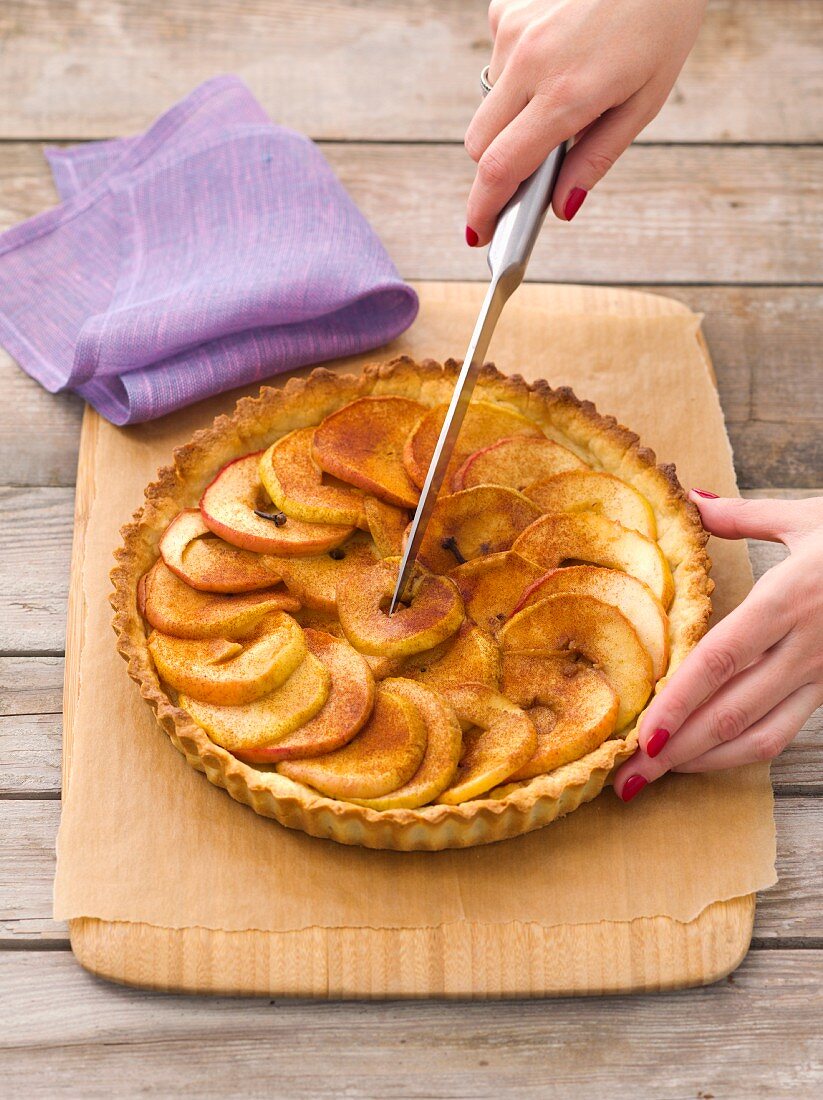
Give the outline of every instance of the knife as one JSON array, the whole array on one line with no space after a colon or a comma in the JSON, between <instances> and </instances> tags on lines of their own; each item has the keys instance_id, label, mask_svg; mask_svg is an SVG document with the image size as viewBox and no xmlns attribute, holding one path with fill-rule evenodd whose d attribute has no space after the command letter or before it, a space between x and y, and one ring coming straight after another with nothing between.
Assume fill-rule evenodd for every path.
<instances>
[{"instance_id":1,"label":"knife","mask_svg":"<svg viewBox=\"0 0 823 1100\"><path fill-rule=\"evenodd\" d=\"M413 571L419 549L448 465L495 327L506 301L523 280L528 262L551 201L552 194L567 148L565 142L553 150L537 170L521 184L500 215L488 251L488 264L491 274L489 286L467 350L430 464L409 533L389 611L393 613L405 590ZM487 66L480 78L484 96L489 89Z\"/></svg>"}]
</instances>

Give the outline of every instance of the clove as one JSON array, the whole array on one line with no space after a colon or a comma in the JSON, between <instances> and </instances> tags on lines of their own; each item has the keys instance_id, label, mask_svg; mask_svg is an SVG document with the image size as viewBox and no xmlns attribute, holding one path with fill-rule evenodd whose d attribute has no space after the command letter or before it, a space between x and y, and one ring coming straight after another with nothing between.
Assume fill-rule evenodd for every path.
<instances>
[{"instance_id":1,"label":"clove","mask_svg":"<svg viewBox=\"0 0 823 1100\"><path fill-rule=\"evenodd\" d=\"M284 512L280 511L272 513L257 509L254 509L254 514L260 518L272 521L279 527L285 525L287 521L287 517Z\"/></svg>"},{"instance_id":2,"label":"clove","mask_svg":"<svg viewBox=\"0 0 823 1100\"><path fill-rule=\"evenodd\" d=\"M467 560L460 551L455 538L452 535L441 539L441 547L453 554L458 564L464 564Z\"/></svg>"}]
</instances>

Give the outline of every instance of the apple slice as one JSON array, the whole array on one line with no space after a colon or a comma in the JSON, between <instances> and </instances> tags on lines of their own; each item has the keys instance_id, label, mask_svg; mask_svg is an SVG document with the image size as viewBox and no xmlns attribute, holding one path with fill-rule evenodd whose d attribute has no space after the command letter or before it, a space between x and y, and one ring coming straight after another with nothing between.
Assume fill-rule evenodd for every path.
<instances>
[{"instance_id":1,"label":"apple slice","mask_svg":"<svg viewBox=\"0 0 823 1100\"><path fill-rule=\"evenodd\" d=\"M383 502L372 496L367 496L364 501L364 511L371 536L381 557L390 557L402 555L404 535L409 522L409 513L405 510Z\"/></svg>"},{"instance_id":2,"label":"apple slice","mask_svg":"<svg viewBox=\"0 0 823 1100\"><path fill-rule=\"evenodd\" d=\"M540 567L510 550L469 561L453 569L449 574L456 584L462 596L467 616L483 629L494 635L511 615L525 593L544 573Z\"/></svg>"},{"instance_id":3,"label":"apple slice","mask_svg":"<svg viewBox=\"0 0 823 1100\"><path fill-rule=\"evenodd\" d=\"M363 494L361 490L341 485L330 484L312 456L312 445L315 429L310 427L292 431L272 444L260 459L259 470L261 481L275 505L289 516L306 522L339 524L365 528L367 524L363 510Z\"/></svg>"},{"instance_id":4,"label":"apple slice","mask_svg":"<svg viewBox=\"0 0 823 1100\"><path fill-rule=\"evenodd\" d=\"M509 777L512 781L533 778L580 758L595 750L615 729L619 706L618 696L603 676L579 662L573 661L567 651L555 653L536 654L506 653L503 659L502 693L525 710L537 730L537 747L532 757Z\"/></svg>"},{"instance_id":5,"label":"apple slice","mask_svg":"<svg viewBox=\"0 0 823 1100\"><path fill-rule=\"evenodd\" d=\"M549 477L562 471L576 469L586 469L586 464L569 449L545 437L520 434L500 440L471 454L454 474L451 483L452 490L457 491L481 484L499 485L522 491L539 477Z\"/></svg>"},{"instance_id":6,"label":"apple slice","mask_svg":"<svg viewBox=\"0 0 823 1100\"><path fill-rule=\"evenodd\" d=\"M251 702L275 690L293 673L308 653L302 630L295 620L281 612L273 612L239 642L223 639L184 639L153 631L148 639L148 647L160 677L174 689L200 701L224 705L238 705Z\"/></svg>"},{"instance_id":7,"label":"apple slice","mask_svg":"<svg viewBox=\"0 0 823 1100\"><path fill-rule=\"evenodd\" d=\"M354 526L300 522L278 511L265 492L259 476L261 451L236 460L225 466L206 489L200 501L200 508L204 521L211 531L235 546L260 553L281 556L319 554L339 546L353 533ZM270 518L260 517L259 511Z\"/></svg>"},{"instance_id":8,"label":"apple slice","mask_svg":"<svg viewBox=\"0 0 823 1100\"><path fill-rule=\"evenodd\" d=\"M592 511L620 523L623 527L637 531L654 540L657 535L656 521L651 505L639 492L626 482L610 474L587 469L570 469L551 477L535 480L524 489L524 494L535 502L545 513Z\"/></svg>"},{"instance_id":9,"label":"apple slice","mask_svg":"<svg viewBox=\"0 0 823 1100\"><path fill-rule=\"evenodd\" d=\"M171 523L160 540L159 549L165 563L177 576L191 587L203 591L234 594L273 587L282 578L270 558L232 545L214 535L204 522L199 509L189 509L181 512Z\"/></svg>"},{"instance_id":10,"label":"apple slice","mask_svg":"<svg viewBox=\"0 0 823 1100\"><path fill-rule=\"evenodd\" d=\"M652 661L629 620L613 605L583 593L561 593L524 608L505 624L500 633L500 642L504 655L511 652L536 653L564 649L580 653L601 671L618 696L620 704L616 728L623 729L643 708L653 688Z\"/></svg>"},{"instance_id":11,"label":"apple slice","mask_svg":"<svg viewBox=\"0 0 823 1100\"><path fill-rule=\"evenodd\" d=\"M390 676L398 676L404 663L404 658L370 654L360 654L366 662L375 680L380 681ZM305 629L313 629L325 632L349 644L340 622L336 618L314 617L311 613L305 614L301 612L296 615L297 619Z\"/></svg>"},{"instance_id":12,"label":"apple slice","mask_svg":"<svg viewBox=\"0 0 823 1100\"><path fill-rule=\"evenodd\" d=\"M441 497L435 503L417 559L433 572L444 573L474 558L508 550L518 535L539 517L541 511L532 501L514 490L502 487L482 485Z\"/></svg>"},{"instance_id":13,"label":"apple slice","mask_svg":"<svg viewBox=\"0 0 823 1100\"><path fill-rule=\"evenodd\" d=\"M322 555L277 559L277 565L287 589L306 607L331 613L336 612L338 588L356 584L359 576L367 569L380 560L376 547L368 534L357 532L342 546Z\"/></svg>"},{"instance_id":14,"label":"apple slice","mask_svg":"<svg viewBox=\"0 0 823 1100\"><path fill-rule=\"evenodd\" d=\"M462 730L453 709L442 695L408 679L392 679L384 682L384 687L396 696L404 698L415 707L422 718L427 732L427 745L424 757L417 771L406 784L377 799L347 799L360 805L379 810L418 808L431 802L452 782L462 750Z\"/></svg>"},{"instance_id":15,"label":"apple slice","mask_svg":"<svg viewBox=\"0 0 823 1100\"><path fill-rule=\"evenodd\" d=\"M417 771L424 757L427 741L427 731L422 717L415 706L404 697L378 685L371 718L353 741L339 750L316 758L290 760L277 765L277 771L288 778L311 787L330 798L376 798L387 794L408 782Z\"/></svg>"},{"instance_id":16,"label":"apple slice","mask_svg":"<svg viewBox=\"0 0 823 1100\"><path fill-rule=\"evenodd\" d=\"M246 762L271 764L287 759L317 756L337 750L352 740L368 719L374 705L375 691L374 681L364 658L347 643L320 631L308 629L305 633L305 640L311 653L326 667L331 677L330 691L324 706L305 724L272 745L237 753L238 757Z\"/></svg>"},{"instance_id":17,"label":"apple slice","mask_svg":"<svg viewBox=\"0 0 823 1100\"><path fill-rule=\"evenodd\" d=\"M537 746L537 735L534 725L522 709L503 696L482 685L468 683L447 693L447 697L465 731L463 735L463 752L451 785L440 794L437 802L453 805L477 798L487 791L503 782L531 758Z\"/></svg>"},{"instance_id":18,"label":"apple slice","mask_svg":"<svg viewBox=\"0 0 823 1100\"><path fill-rule=\"evenodd\" d=\"M668 564L657 543L636 531L628 530L618 523L591 512L575 513L550 513L542 516L521 533L512 547L514 551L548 570L556 568L566 561L590 563L624 571L646 583L666 609L670 605L674 592L673 580Z\"/></svg>"},{"instance_id":19,"label":"apple slice","mask_svg":"<svg viewBox=\"0 0 823 1100\"><path fill-rule=\"evenodd\" d=\"M401 658L431 648L455 633L464 619L463 603L456 585L449 578L430 574L418 568L413 575L406 594L407 603L398 606L392 615L388 616L388 608L398 576L399 559L383 559L338 590L338 615L347 639L362 653Z\"/></svg>"},{"instance_id":20,"label":"apple slice","mask_svg":"<svg viewBox=\"0 0 823 1100\"><path fill-rule=\"evenodd\" d=\"M239 637L251 630L270 612L298 610L300 602L285 591L268 590L235 595L204 593L189 587L166 566L161 558L156 563L141 581L141 614L156 630L179 638L194 639Z\"/></svg>"},{"instance_id":21,"label":"apple slice","mask_svg":"<svg viewBox=\"0 0 823 1100\"><path fill-rule=\"evenodd\" d=\"M449 486L455 473L471 454L501 439L521 434L543 437L543 433L531 420L507 408L489 402L477 401L470 404L454 448L444 480L444 485ZM418 487L422 488L445 417L448 405L444 404L431 408L422 418L406 440L403 457L404 464L412 480Z\"/></svg>"},{"instance_id":22,"label":"apple slice","mask_svg":"<svg viewBox=\"0 0 823 1100\"><path fill-rule=\"evenodd\" d=\"M654 680L663 676L668 666L669 655L668 618L662 605L647 586L636 578L619 570L583 565L553 570L539 579L525 591L515 611L561 592L586 593L617 607L634 626L642 643L652 658Z\"/></svg>"},{"instance_id":23,"label":"apple slice","mask_svg":"<svg viewBox=\"0 0 823 1100\"><path fill-rule=\"evenodd\" d=\"M324 705L330 692L331 676L325 665L310 653L304 659L294 672L279 688L255 701L237 706L223 706L198 701L184 694L178 695L178 705L189 714L196 723L205 729L211 739L234 754L255 752L278 741L307 723Z\"/></svg>"},{"instance_id":24,"label":"apple slice","mask_svg":"<svg viewBox=\"0 0 823 1100\"><path fill-rule=\"evenodd\" d=\"M367 396L351 402L326 417L314 432L313 455L318 467L392 505L407 509L416 507L419 495L417 488L407 473L402 460L404 446L408 437L427 410L425 405L400 396Z\"/></svg>"},{"instance_id":25,"label":"apple slice","mask_svg":"<svg viewBox=\"0 0 823 1100\"><path fill-rule=\"evenodd\" d=\"M433 689L443 692L459 686L468 681L480 683L496 690L499 684L500 672L500 650L491 637L471 622L466 621L452 638L430 649L407 658L402 665L401 675L425 684Z\"/></svg>"}]
</instances>

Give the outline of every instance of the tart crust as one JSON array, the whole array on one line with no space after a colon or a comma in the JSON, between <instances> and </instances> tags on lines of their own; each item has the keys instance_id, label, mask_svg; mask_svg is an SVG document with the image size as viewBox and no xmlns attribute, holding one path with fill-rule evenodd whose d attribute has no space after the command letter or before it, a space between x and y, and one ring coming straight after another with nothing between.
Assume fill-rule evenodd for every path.
<instances>
[{"instance_id":1,"label":"tart crust","mask_svg":"<svg viewBox=\"0 0 823 1100\"><path fill-rule=\"evenodd\" d=\"M226 463L244 454L263 449L287 432L318 423L333 410L364 395L400 395L430 406L449 401L460 365L452 359L442 364L401 357L388 363L366 367L361 376L341 375L319 367L305 379L291 379L281 388L263 387L258 397L240 399L232 416L221 416L174 452L172 465L162 467L145 492L145 502L122 531L123 539L111 577L115 588L111 598L118 649L160 725L189 763L238 801L288 827L344 844L407 851L470 847L518 836L553 822L601 793L613 771L637 749L637 720L589 754L546 775L506 785L486 797L460 804L378 811L324 797L262 765L247 765L219 746L174 702L159 680L148 651L146 633L137 605L138 580L157 561L159 540L171 520L182 510L196 505L204 489ZM654 453L640 444L637 436L565 387L553 389L543 380L530 384L517 375L505 376L487 363L477 383L476 397L530 417L549 437L572 451L596 469L615 474L638 489L651 503L658 523L658 542L673 572L675 594L669 611L671 651L667 673L655 686L659 688L706 631L711 610L710 562L705 547L708 538L671 465L657 465Z\"/></svg>"}]
</instances>

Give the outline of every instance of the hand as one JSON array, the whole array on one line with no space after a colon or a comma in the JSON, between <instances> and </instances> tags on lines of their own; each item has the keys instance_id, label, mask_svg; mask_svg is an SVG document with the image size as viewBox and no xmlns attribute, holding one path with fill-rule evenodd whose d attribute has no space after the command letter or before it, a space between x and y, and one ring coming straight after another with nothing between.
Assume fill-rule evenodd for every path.
<instances>
[{"instance_id":1,"label":"hand","mask_svg":"<svg viewBox=\"0 0 823 1100\"><path fill-rule=\"evenodd\" d=\"M468 202L466 240L471 245L483 245L490 240L498 215L521 181L530 176L559 142L579 136L559 175L552 203L557 218L570 221L588 193L663 105L695 41L706 0L493 0L488 11L494 44L488 79L494 86L474 115L465 137L466 149L478 167Z\"/></svg>"},{"instance_id":2,"label":"hand","mask_svg":"<svg viewBox=\"0 0 823 1100\"><path fill-rule=\"evenodd\" d=\"M614 789L625 802L667 771L688 772L712 771L774 758L789 744L823 700L823 497L793 501L773 500L710 499L693 490L691 498L699 507L705 528L722 539L752 538L780 542L787 546L791 555L763 575L740 605L710 630L680 665L643 715L639 734L640 750L616 771Z\"/></svg>"}]
</instances>

